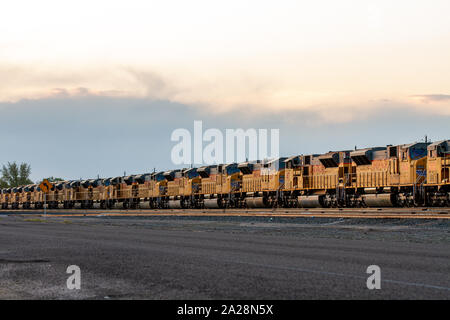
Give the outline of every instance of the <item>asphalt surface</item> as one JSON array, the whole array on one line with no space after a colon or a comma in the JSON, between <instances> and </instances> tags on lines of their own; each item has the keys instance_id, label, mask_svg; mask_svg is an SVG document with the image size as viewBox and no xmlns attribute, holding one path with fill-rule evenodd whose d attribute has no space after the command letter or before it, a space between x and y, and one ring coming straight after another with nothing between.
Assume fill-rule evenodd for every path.
<instances>
[{"instance_id":1,"label":"asphalt surface","mask_svg":"<svg viewBox=\"0 0 450 320\"><path fill-rule=\"evenodd\" d=\"M208 218L154 217L128 218L92 217L76 218L38 217L30 215L0 215L0 299L450 299L450 222L442 220L425 221L388 219L280 218L220 217ZM69 276L65 271L70 264L81 268L81 290L69 290L65 284ZM370 275L365 272L369 265L378 265L381 269L381 290L369 290L365 284Z\"/></svg>"}]
</instances>

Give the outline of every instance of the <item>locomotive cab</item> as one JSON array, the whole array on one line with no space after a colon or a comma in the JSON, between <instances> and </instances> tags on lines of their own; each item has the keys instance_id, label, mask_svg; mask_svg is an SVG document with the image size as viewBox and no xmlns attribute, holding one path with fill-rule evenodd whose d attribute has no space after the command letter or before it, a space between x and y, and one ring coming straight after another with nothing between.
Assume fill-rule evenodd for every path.
<instances>
[{"instance_id":1,"label":"locomotive cab","mask_svg":"<svg viewBox=\"0 0 450 320\"><path fill-rule=\"evenodd\" d=\"M435 206L450 206L450 139L433 143L428 146L427 169L427 204Z\"/></svg>"},{"instance_id":2,"label":"locomotive cab","mask_svg":"<svg viewBox=\"0 0 450 320\"><path fill-rule=\"evenodd\" d=\"M444 185L450 185L450 140L445 140L433 143L428 146L427 171L427 184Z\"/></svg>"}]
</instances>

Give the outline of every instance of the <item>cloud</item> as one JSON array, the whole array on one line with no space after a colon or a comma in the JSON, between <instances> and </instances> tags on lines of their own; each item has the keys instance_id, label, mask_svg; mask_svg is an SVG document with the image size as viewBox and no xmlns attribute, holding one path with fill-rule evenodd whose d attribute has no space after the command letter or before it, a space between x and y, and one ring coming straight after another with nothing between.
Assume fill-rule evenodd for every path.
<instances>
[{"instance_id":1,"label":"cloud","mask_svg":"<svg viewBox=\"0 0 450 320\"><path fill-rule=\"evenodd\" d=\"M446 94L424 94L420 95L413 95L404 101L413 108L414 108L424 113L430 113L439 115L443 115L450 116L450 95Z\"/></svg>"},{"instance_id":2,"label":"cloud","mask_svg":"<svg viewBox=\"0 0 450 320\"><path fill-rule=\"evenodd\" d=\"M163 99L172 100L181 89L177 87L174 83L165 78L157 72L149 70L136 70L132 68L124 68L137 82L143 86L145 96L154 99Z\"/></svg>"},{"instance_id":3,"label":"cloud","mask_svg":"<svg viewBox=\"0 0 450 320\"><path fill-rule=\"evenodd\" d=\"M133 88L133 85L136 86L136 80L129 83L120 80L128 77L123 70L89 66L56 67L51 65L37 64L19 64L0 62L0 80L2 84L0 87L0 102L16 102L23 99L41 99L50 97L103 95L104 96L140 96Z\"/></svg>"},{"instance_id":4,"label":"cloud","mask_svg":"<svg viewBox=\"0 0 450 320\"><path fill-rule=\"evenodd\" d=\"M420 100L425 103L434 102L443 102L450 101L450 95L446 94L427 94L423 95L413 95L412 97Z\"/></svg>"},{"instance_id":5,"label":"cloud","mask_svg":"<svg viewBox=\"0 0 450 320\"><path fill-rule=\"evenodd\" d=\"M102 90L98 91L83 87L79 87L75 88L55 88L51 89L49 93L37 99L31 99L36 100L48 98L66 98L73 97L71 98L92 97L116 97L127 96L126 92L118 90Z\"/></svg>"},{"instance_id":6,"label":"cloud","mask_svg":"<svg viewBox=\"0 0 450 320\"><path fill-rule=\"evenodd\" d=\"M0 101L18 102L22 99L35 100L50 98L108 97L146 99L151 102L158 100L181 104L198 109L201 113L218 115L230 112L256 114L277 114L301 111L313 115L307 120L316 124L345 123L366 119L377 113L379 108L388 107L399 108L404 106L422 113L432 113L438 115L450 115L450 95L444 94L415 95L406 97L384 96L380 93L378 97L367 96L337 90L333 91L325 86L314 89L308 87L307 82L297 84L295 79L285 79L281 77L272 77L259 71L236 68L216 73L212 70L187 71L175 68L176 72L157 67L112 66L108 68L90 65L55 68L51 66L39 65L32 66L0 64L0 80L4 80L0 89Z\"/></svg>"}]
</instances>

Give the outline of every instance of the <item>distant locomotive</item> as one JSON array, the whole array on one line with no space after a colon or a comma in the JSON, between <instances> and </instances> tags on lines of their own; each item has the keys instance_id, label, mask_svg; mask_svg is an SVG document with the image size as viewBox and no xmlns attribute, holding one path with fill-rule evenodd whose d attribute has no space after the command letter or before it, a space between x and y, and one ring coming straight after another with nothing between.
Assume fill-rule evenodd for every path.
<instances>
[{"instance_id":1,"label":"distant locomotive","mask_svg":"<svg viewBox=\"0 0 450 320\"><path fill-rule=\"evenodd\" d=\"M450 206L450 139L432 143L421 142L402 145L330 152L323 154L300 155L266 161L254 161L236 164L225 164L104 179L93 179L81 181L66 181L56 183L47 195L48 208L55 209L62 208L66 209L79 208L85 209L194 208L314 207L375 207ZM2 189L0 196L0 209L42 209L44 205L44 195L37 184L14 188Z\"/></svg>"}]
</instances>

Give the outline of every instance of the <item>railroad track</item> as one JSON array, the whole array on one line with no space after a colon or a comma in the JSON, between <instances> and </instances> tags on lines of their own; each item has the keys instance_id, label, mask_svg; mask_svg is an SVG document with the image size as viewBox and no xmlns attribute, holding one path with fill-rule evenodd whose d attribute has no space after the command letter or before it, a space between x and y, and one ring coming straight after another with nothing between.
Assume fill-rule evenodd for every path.
<instances>
[{"instance_id":1,"label":"railroad track","mask_svg":"<svg viewBox=\"0 0 450 320\"><path fill-rule=\"evenodd\" d=\"M73 209L53 209L47 210L48 215L55 217L98 216L138 216L212 216L210 217L219 216L275 217L315 217L338 218L395 218L424 219L450 219L450 208L441 208L431 207L429 208L321 208L299 209L282 208L272 209L268 208L254 209L210 209L206 210L198 209L166 209L162 210L158 209L134 210L95 210ZM35 214L39 216L44 215L42 210L19 210L15 211L0 211L0 213L13 214Z\"/></svg>"}]
</instances>

